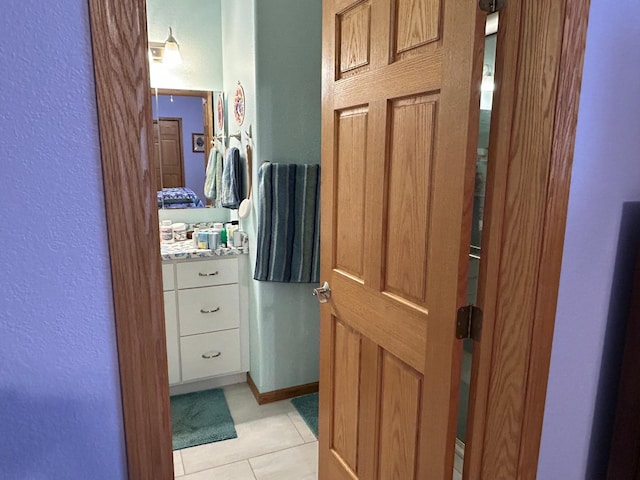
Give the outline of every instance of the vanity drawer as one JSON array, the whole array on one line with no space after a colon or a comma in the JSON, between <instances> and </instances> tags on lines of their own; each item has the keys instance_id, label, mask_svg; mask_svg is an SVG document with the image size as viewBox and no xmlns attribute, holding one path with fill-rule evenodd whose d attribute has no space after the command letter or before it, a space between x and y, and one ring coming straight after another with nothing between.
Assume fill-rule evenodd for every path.
<instances>
[{"instance_id":1,"label":"vanity drawer","mask_svg":"<svg viewBox=\"0 0 640 480\"><path fill-rule=\"evenodd\" d=\"M187 262L177 264L177 281L179 289L237 283L238 281L238 262L237 258Z\"/></svg>"},{"instance_id":2,"label":"vanity drawer","mask_svg":"<svg viewBox=\"0 0 640 480\"><path fill-rule=\"evenodd\" d=\"M239 286L235 284L210 287L197 288L178 291L180 327L180 335L183 336L230 329L239 327Z\"/></svg>"},{"instance_id":3,"label":"vanity drawer","mask_svg":"<svg viewBox=\"0 0 640 480\"><path fill-rule=\"evenodd\" d=\"M181 338L182 381L187 381L225 374L239 371L241 367L239 329L189 336Z\"/></svg>"},{"instance_id":4,"label":"vanity drawer","mask_svg":"<svg viewBox=\"0 0 640 480\"><path fill-rule=\"evenodd\" d=\"M163 290L165 291L174 290L175 287L174 282L174 264L162 264L162 270Z\"/></svg>"}]
</instances>

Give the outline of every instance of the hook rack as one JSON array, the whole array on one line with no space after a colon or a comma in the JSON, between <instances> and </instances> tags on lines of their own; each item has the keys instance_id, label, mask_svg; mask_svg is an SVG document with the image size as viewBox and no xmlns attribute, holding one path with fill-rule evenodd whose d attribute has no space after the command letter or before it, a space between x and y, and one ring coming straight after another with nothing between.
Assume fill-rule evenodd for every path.
<instances>
[{"instance_id":1,"label":"hook rack","mask_svg":"<svg viewBox=\"0 0 640 480\"><path fill-rule=\"evenodd\" d=\"M249 126L248 130L245 130L245 136L249 139L247 140L252 141L252 126L250 123Z\"/></svg>"},{"instance_id":2,"label":"hook rack","mask_svg":"<svg viewBox=\"0 0 640 480\"><path fill-rule=\"evenodd\" d=\"M242 132L240 131L237 132L232 134L229 134L228 138L234 138L238 140L240 143L242 140Z\"/></svg>"}]
</instances>

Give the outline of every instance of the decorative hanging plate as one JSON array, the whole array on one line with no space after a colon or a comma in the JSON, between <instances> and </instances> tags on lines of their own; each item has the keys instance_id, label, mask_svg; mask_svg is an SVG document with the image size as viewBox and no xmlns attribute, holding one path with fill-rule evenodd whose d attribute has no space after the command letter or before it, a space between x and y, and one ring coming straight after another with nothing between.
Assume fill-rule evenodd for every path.
<instances>
[{"instance_id":1,"label":"decorative hanging plate","mask_svg":"<svg viewBox=\"0 0 640 480\"><path fill-rule=\"evenodd\" d=\"M218 94L216 109L217 111L217 120L218 132L222 132L224 128L224 108L222 92Z\"/></svg>"},{"instance_id":2,"label":"decorative hanging plate","mask_svg":"<svg viewBox=\"0 0 640 480\"><path fill-rule=\"evenodd\" d=\"M244 90L239 81L235 91L234 98L234 115L237 125L240 126L243 124L245 116L245 97Z\"/></svg>"}]
</instances>

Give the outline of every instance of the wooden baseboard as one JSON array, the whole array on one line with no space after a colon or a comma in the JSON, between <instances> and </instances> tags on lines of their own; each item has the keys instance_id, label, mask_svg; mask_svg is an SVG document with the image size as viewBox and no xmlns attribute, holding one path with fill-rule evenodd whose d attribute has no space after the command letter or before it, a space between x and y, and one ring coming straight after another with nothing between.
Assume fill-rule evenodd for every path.
<instances>
[{"instance_id":1,"label":"wooden baseboard","mask_svg":"<svg viewBox=\"0 0 640 480\"><path fill-rule=\"evenodd\" d=\"M286 388L263 393L260 393L249 372L247 375L247 382L258 404L261 405L287 399L307 394L318 392L319 388L319 383L315 382Z\"/></svg>"}]
</instances>

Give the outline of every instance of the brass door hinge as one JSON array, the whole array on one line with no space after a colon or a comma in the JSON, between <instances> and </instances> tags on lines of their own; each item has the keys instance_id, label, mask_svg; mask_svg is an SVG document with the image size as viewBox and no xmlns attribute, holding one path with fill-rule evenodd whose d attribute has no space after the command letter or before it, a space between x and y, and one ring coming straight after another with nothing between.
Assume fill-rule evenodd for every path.
<instances>
[{"instance_id":1,"label":"brass door hinge","mask_svg":"<svg viewBox=\"0 0 640 480\"><path fill-rule=\"evenodd\" d=\"M466 306L459 308L457 313L456 332L456 338L461 339L465 339L469 338L475 341L479 341L480 339L482 326L482 319L483 313L481 309L473 305L466 305Z\"/></svg>"}]
</instances>

